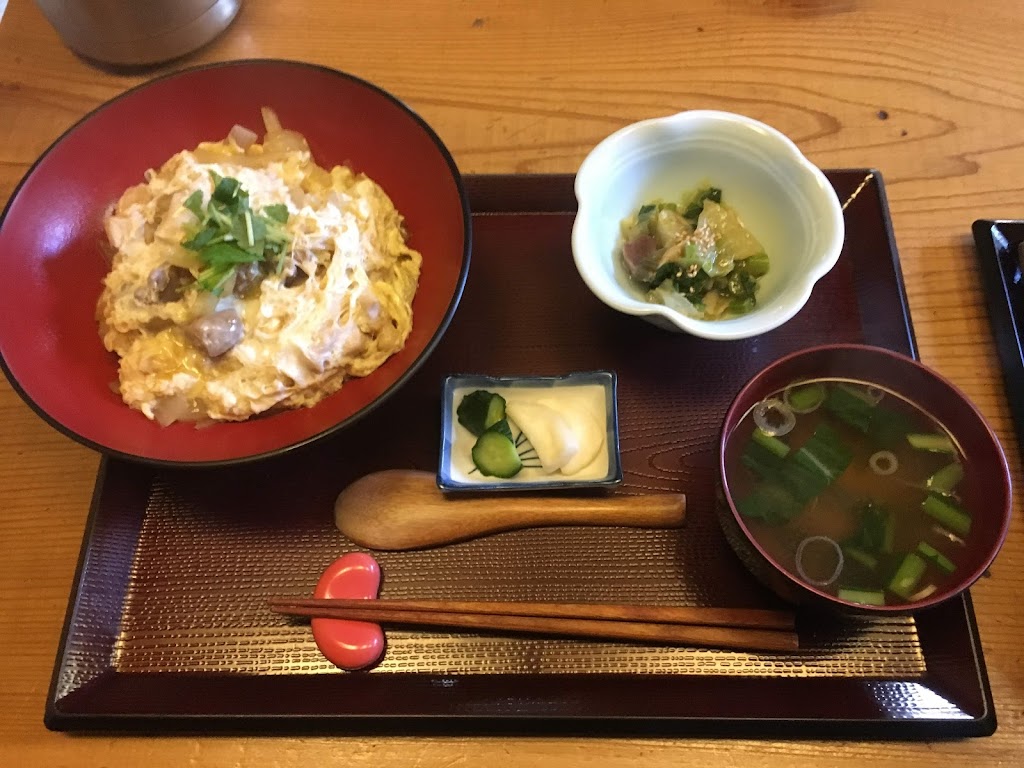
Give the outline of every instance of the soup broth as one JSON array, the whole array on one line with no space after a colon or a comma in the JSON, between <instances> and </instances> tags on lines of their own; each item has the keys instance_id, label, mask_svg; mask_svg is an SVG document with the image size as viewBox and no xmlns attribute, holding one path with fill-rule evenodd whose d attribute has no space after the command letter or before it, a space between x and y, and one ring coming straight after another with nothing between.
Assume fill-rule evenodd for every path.
<instances>
[{"instance_id":1,"label":"soup broth","mask_svg":"<svg viewBox=\"0 0 1024 768\"><path fill-rule=\"evenodd\" d=\"M868 605L906 605L925 599L955 577L959 557L971 532L969 466L952 436L937 420L901 396L852 379L822 379L798 382L773 394L753 407L738 424L726 462L726 475L733 500L749 531L766 553L797 579L846 601Z\"/></svg>"}]
</instances>

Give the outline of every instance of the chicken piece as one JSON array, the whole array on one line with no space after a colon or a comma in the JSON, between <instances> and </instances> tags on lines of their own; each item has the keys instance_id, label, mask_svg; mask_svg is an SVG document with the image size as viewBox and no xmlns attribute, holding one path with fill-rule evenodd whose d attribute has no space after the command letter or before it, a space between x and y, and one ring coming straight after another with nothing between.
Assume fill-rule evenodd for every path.
<instances>
[{"instance_id":1,"label":"chicken piece","mask_svg":"<svg viewBox=\"0 0 1024 768\"><path fill-rule=\"evenodd\" d=\"M211 358L215 358L224 354L236 345L244 338L245 332L244 325L241 318L234 309L228 309L209 314L195 320L185 328L186 335L193 344Z\"/></svg>"}]
</instances>

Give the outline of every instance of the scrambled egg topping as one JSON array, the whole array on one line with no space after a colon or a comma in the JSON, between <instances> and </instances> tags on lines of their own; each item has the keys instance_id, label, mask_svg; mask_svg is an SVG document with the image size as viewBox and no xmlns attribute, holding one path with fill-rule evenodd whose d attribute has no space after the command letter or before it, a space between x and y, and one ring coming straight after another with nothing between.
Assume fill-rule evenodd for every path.
<instances>
[{"instance_id":1,"label":"scrambled egg topping","mask_svg":"<svg viewBox=\"0 0 1024 768\"><path fill-rule=\"evenodd\" d=\"M106 217L105 229L115 255L96 312L105 348L120 355L119 390L124 402L165 425L177 420L242 420L269 409L311 406L340 388L347 377L369 375L404 345L412 326L412 302L418 282L422 256L406 245L402 218L384 191L371 179L340 166L328 171L316 165L302 135L281 129L270 110L263 112L268 131L262 145L252 133L236 127L228 139L177 153L159 169L146 172L146 182L127 190ZM232 266L217 286L209 286L201 253L184 246L203 224L189 203L199 189L203 200L210 200L220 178L236 179L255 217L264 209L287 210L283 252Z\"/></svg>"}]
</instances>

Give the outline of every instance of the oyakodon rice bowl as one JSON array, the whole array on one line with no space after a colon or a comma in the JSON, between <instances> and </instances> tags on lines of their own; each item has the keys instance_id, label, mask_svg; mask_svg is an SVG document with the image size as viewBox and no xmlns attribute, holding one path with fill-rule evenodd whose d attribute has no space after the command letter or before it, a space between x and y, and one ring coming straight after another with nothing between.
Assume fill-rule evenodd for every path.
<instances>
[{"instance_id":1,"label":"oyakodon rice bowl","mask_svg":"<svg viewBox=\"0 0 1024 768\"><path fill-rule=\"evenodd\" d=\"M127 190L104 220L114 259L96 310L104 346L120 356L118 389L125 403L165 425L180 420L242 420L270 409L310 406L339 389L347 377L369 375L403 346L412 328L412 303L420 275L421 255L407 246L402 218L383 189L372 180L340 165L327 171L316 164L302 135L282 128L271 110L263 110L267 132L262 145L250 130L236 126L225 141L201 143L195 150L178 152L158 170L147 171L145 182Z\"/></svg>"}]
</instances>

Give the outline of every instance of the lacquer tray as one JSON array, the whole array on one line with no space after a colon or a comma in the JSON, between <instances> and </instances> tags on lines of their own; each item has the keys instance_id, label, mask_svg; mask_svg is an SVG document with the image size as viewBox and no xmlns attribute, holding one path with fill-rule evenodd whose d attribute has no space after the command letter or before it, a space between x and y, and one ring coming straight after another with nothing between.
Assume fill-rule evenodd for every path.
<instances>
[{"instance_id":1,"label":"lacquer tray","mask_svg":"<svg viewBox=\"0 0 1024 768\"><path fill-rule=\"evenodd\" d=\"M353 547L333 528L332 501L347 482L384 467L437 470L441 381L449 373L557 375L576 370L616 370L624 484L615 492L684 491L688 496L688 525L681 531L570 527L513 532L425 552L381 553L385 597L635 602L775 607L776 601L749 576L729 549L713 517L716 435L729 401L752 373L788 352L822 342L866 342L914 355L914 342L880 176L864 169L828 173L845 207L848 237L842 257L799 315L778 330L748 341L717 343L670 333L608 309L589 293L573 268L569 242L574 206L571 176L485 176L466 179L474 214L474 247L468 284L452 326L426 365L385 405L329 441L248 467L175 472L106 459L101 467L44 718L52 729L321 731L711 734L774 737L927 738L990 735L996 719L968 595L916 617L852 621L800 613L801 651L791 654L758 654L530 637L435 632L389 631L386 659L369 673L341 673L320 657L307 626L268 613L263 598L275 594L310 594L323 567Z\"/></svg>"}]
</instances>

